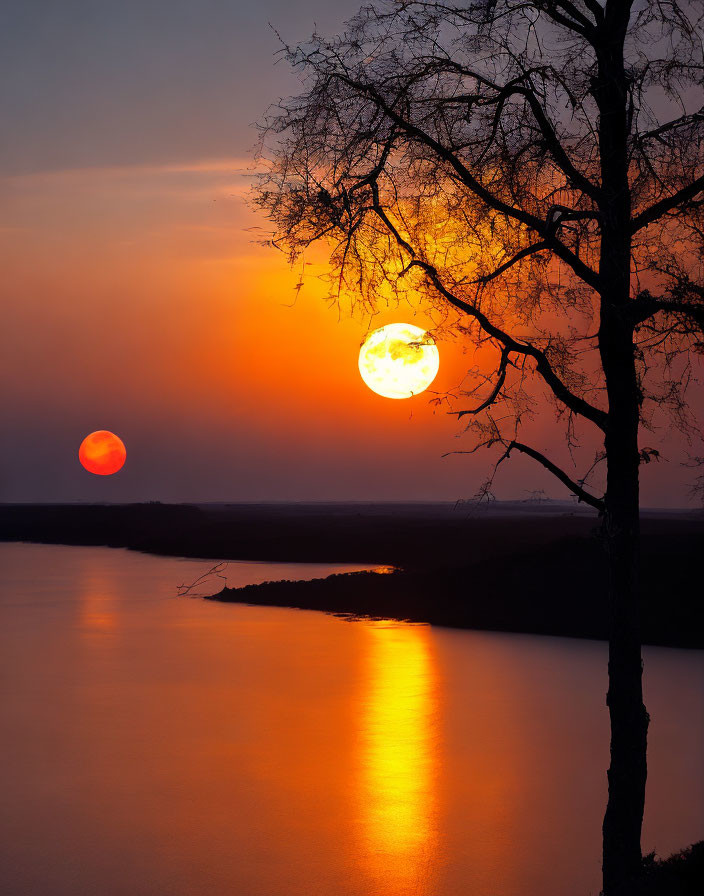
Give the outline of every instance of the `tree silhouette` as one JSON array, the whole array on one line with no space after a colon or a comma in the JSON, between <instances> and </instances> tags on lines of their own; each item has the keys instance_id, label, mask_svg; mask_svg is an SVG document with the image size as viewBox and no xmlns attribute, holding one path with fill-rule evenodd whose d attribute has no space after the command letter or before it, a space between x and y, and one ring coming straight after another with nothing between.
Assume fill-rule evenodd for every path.
<instances>
[{"instance_id":1,"label":"tree silhouette","mask_svg":"<svg viewBox=\"0 0 704 896\"><path fill-rule=\"evenodd\" d=\"M704 342L704 287L700 269L704 236L703 59L701 3L682 0L467 0L463 2L381 2L363 8L339 37L320 37L281 51L303 77L303 93L276 105L262 125L262 158L269 162L255 199L275 223L273 242L295 257L317 240L327 243L337 290L370 309L383 297L417 295L443 317L439 323L497 351L497 368L487 393L456 413L476 436L475 447L500 447L499 464L516 451L529 456L600 513L610 572L611 625L608 696L612 736L608 802L603 827L603 887L608 896L635 892L642 864L640 841L645 795L648 715L643 703L638 589L639 466L658 454L638 442L659 407L671 410L678 427L691 429L686 392ZM547 393L571 447L591 430L602 444L588 473L576 478L520 438L521 427L541 392ZM590 475L605 466L606 491L596 495Z\"/></svg>"}]
</instances>

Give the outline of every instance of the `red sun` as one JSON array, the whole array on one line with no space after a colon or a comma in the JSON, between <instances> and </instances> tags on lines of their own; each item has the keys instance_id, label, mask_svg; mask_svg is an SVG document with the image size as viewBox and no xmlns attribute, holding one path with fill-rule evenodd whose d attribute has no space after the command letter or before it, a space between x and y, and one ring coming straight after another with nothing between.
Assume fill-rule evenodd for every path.
<instances>
[{"instance_id":1,"label":"red sun","mask_svg":"<svg viewBox=\"0 0 704 896\"><path fill-rule=\"evenodd\" d=\"M124 443L114 433L104 430L100 430L92 433L85 438L79 448L79 461L87 471L99 475L110 475L119 471L125 463L126 457L126 451Z\"/></svg>"}]
</instances>

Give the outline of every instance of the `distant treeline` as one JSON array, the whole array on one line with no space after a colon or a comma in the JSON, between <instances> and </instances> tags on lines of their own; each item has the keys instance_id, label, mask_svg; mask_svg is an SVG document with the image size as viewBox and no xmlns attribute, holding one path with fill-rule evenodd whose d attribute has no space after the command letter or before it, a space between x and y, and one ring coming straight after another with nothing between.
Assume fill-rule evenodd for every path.
<instances>
[{"instance_id":1,"label":"distant treeline","mask_svg":"<svg viewBox=\"0 0 704 896\"><path fill-rule=\"evenodd\" d=\"M447 504L277 504L175 505L149 503L124 505L0 505L0 540L24 540L38 542L126 547L156 554L221 559L387 564L409 566L464 564L474 559L505 554L525 545L544 543L561 534L587 536L596 524L595 516L543 515L494 518L491 513L473 512Z\"/></svg>"}]
</instances>

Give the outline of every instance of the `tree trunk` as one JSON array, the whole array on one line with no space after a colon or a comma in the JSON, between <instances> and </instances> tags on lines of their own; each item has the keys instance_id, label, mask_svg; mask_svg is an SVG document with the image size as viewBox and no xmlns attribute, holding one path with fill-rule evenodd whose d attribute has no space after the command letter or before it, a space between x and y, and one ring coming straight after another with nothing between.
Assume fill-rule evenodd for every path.
<instances>
[{"instance_id":1,"label":"tree trunk","mask_svg":"<svg viewBox=\"0 0 704 896\"><path fill-rule=\"evenodd\" d=\"M610 762L608 773L608 801L603 826L603 888L605 896L633 896L638 892L642 863L640 840L644 808L647 767L646 755L648 716L643 703L638 584L639 550L639 460L638 435L641 395L636 366L632 326L629 321L631 246L630 226L631 200L628 172L628 143L630 127L629 79L625 70L623 49L632 5L626 0L608 0L597 53L598 72L592 87L599 110L599 136L601 163L600 209L602 217L600 268L601 313L599 343L609 405L605 445L607 465L606 507L603 530L609 559L611 620L609 651L609 684L607 698L611 727Z\"/></svg>"},{"instance_id":2,"label":"tree trunk","mask_svg":"<svg viewBox=\"0 0 704 896\"><path fill-rule=\"evenodd\" d=\"M600 347L609 400L609 411L605 445L608 466L603 531L608 556L611 617L608 668L609 684L607 698L611 725L610 766L608 772L608 801L603 826L603 889L605 896L634 896L637 892L642 863L640 840L644 809L647 768L646 756L648 716L643 703L639 599L639 461L638 438L640 398L631 326L624 323L623 305L617 294L606 292L602 298L602 318L600 332Z\"/></svg>"},{"instance_id":3,"label":"tree trunk","mask_svg":"<svg viewBox=\"0 0 704 896\"><path fill-rule=\"evenodd\" d=\"M631 492L609 498L604 525L610 572L611 626L609 649L609 685L607 697L611 726L610 766L608 772L608 802L603 824L603 885L605 896L632 896L637 893L642 861L640 840L644 809L647 768L646 756L648 719L642 697L642 666L639 627L638 562L639 523L637 507L638 483L637 465L629 464L630 470L618 460L610 465L609 479L620 479L618 492Z\"/></svg>"},{"instance_id":4,"label":"tree trunk","mask_svg":"<svg viewBox=\"0 0 704 896\"><path fill-rule=\"evenodd\" d=\"M608 553L611 618L608 667L609 683L607 698L611 725L610 766L608 772L608 802L603 825L603 888L605 896L633 896L637 893L642 861L640 840L644 809L647 768L646 756L648 716L643 703L639 592L639 462L638 437L640 398L631 326L624 324L623 306L613 294L603 296L600 346L609 399L609 413L605 444L608 465L603 532Z\"/></svg>"}]
</instances>

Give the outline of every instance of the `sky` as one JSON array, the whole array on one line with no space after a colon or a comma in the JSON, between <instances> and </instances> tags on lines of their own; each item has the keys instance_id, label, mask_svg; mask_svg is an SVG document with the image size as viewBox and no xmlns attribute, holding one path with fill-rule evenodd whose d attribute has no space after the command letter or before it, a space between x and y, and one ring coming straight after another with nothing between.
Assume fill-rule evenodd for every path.
<instances>
[{"instance_id":1,"label":"sky","mask_svg":"<svg viewBox=\"0 0 704 896\"><path fill-rule=\"evenodd\" d=\"M359 348L369 330L396 320L428 326L422 308L403 307L370 317L349 317L328 306L316 263L299 293L300 268L291 269L281 254L256 244L257 229L267 225L247 204L256 134L252 125L277 98L297 92L298 83L283 62L276 64L277 31L291 43L315 30L333 34L357 8L360 0L259 0L255 4L209 0L61 0L26 0L0 6L0 314L0 501L101 501L456 500L472 497L492 466L492 455L443 454L472 447L455 420L426 393L405 401L387 400L367 390L356 367ZM683 455L675 453L644 473L644 504L687 507L692 472L680 466ZM91 476L77 462L82 437L97 429L112 429L127 444L127 464L115 477ZM527 458L506 464L495 489L500 498L523 498L538 488L559 499L569 497ZM439 393L455 387L477 361L470 347L450 342L440 344L440 374L431 388ZM567 456L548 413L531 423L528 435L559 461Z\"/></svg>"}]
</instances>

